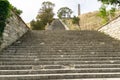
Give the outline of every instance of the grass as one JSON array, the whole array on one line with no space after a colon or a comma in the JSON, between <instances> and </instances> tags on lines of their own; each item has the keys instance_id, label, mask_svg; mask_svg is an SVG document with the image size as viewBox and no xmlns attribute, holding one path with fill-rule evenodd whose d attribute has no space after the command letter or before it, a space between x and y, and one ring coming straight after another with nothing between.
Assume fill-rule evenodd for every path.
<instances>
[{"instance_id":1,"label":"grass","mask_svg":"<svg viewBox=\"0 0 120 80\"><path fill-rule=\"evenodd\" d=\"M62 20L67 26L70 30L80 30L80 26L73 24L72 23L72 19L62 19Z\"/></svg>"},{"instance_id":2,"label":"grass","mask_svg":"<svg viewBox=\"0 0 120 80\"><path fill-rule=\"evenodd\" d=\"M101 19L98 15L99 12L97 11L93 11L95 12L91 12L84 14L83 14L80 16L79 16L81 20L80 23L81 30L98 30L101 26L105 25L102 23L102 17ZM114 18L118 16L119 14L120 16L120 11L116 11L115 15L116 13L115 17L112 18Z\"/></svg>"},{"instance_id":3,"label":"grass","mask_svg":"<svg viewBox=\"0 0 120 80\"><path fill-rule=\"evenodd\" d=\"M102 22L102 17L101 19L98 15L99 12L97 11L93 11L95 12L91 12L83 14L79 16L80 20L80 26L72 24L72 19L63 19L63 22L68 26L70 30L95 30L95 31L99 29L100 27L104 25ZM114 18L118 16L119 14L120 16L120 10L115 12L117 13L116 14Z\"/></svg>"}]
</instances>

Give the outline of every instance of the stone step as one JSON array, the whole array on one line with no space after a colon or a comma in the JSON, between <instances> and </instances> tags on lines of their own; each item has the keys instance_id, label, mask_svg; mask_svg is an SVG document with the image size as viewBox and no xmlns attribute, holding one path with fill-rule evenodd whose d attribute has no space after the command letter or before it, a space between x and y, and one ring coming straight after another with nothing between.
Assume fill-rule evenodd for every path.
<instances>
[{"instance_id":1,"label":"stone step","mask_svg":"<svg viewBox=\"0 0 120 80\"><path fill-rule=\"evenodd\" d=\"M46 65L57 64L61 65L72 64L120 64L120 60L112 60L100 61L102 60L98 61L89 61L91 60L83 61L39 61L35 60L33 61L23 61L25 62L19 61L11 61L13 62L9 61L0 61L0 65Z\"/></svg>"},{"instance_id":2,"label":"stone step","mask_svg":"<svg viewBox=\"0 0 120 80\"><path fill-rule=\"evenodd\" d=\"M5 66L1 65L3 66L0 65L0 70L21 70L32 69L32 66L24 66L24 65L22 66L18 65L20 66L17 65L13 65L15 66L11 65L13 66L9 65L3 65Z\"/></svg>"},{"instance_id":3,"label":"stone step","mask_svg":"<svg viewBox=\"0 0 120 80\"><path fill-rule=\"evenodd\" d=\"M25 48L29 49L32 48L32 49L35 48L36 49L37 48L41 48L46 46L48 49L51 45L52 48L54 48L62 46L66 46L66 48L74 48L72 49L77 48L91 48L95 46L97 47L95 48L104 48L102 47L114 48L114 45L106 43L107 42L92 42L91 40L91 43L89 42L86 43L85 41L77 42L73 41L75 42L72 42L72 44L63 44L63 42L59 41L55 40L57 41L51 43L42 41L37 42L37 39L36 41L33 41L38 43L34 43L24 42L24 44L22 43L18 45L12 45L6 49L7 51L7 49L16 50L16 48L24 49ZM57 44L55 43L60 42ZM117 46L116 48L118 48Z\"/></svg>"},{"instance_id":4,"label":"stone step","mask_svg":"<svg viewBox=\"0 0 120 80\"><path fill-rule=\"evenodd\" d=\"M70 50L66 49L61 51L61 52L65 53L64 52L76 53L81 52L102 52L100 53L105 52L120 52L120 50L117 50L113 49L115 50L110 50L106 48L103 50L102 48L101 50L99 49L92 50L91 48L91 50L85 49L87 50L82 49L76 50L72 50L72 47L71 50L69 49ZM59 48L56 50L51 50L53 49L49 50L45 49L47 50L40 49L42 50L37 49L39 50L22 50L12 51L14 50L6 52L7 53L38 53L42 52L46 53L47 52L51 53L60 52L61 48L60 50Z\"/></svg>"},{"instance_id":5,"label":"stone step","mask_svg":"<svg viewBox=\"0 0 120 80\"><path fill-rule=\"evenodd\" d=\"M19 75L34 74L59 74L74 73L113 73L111 72L115 73L119 73L120 72L120 68L84 68L76 69L73 67L68 67L70 66L66 67L65 69L46 69L42 68L44 69L38 69L40 68L36 69L32 68L34 69L22 70L0 70L0 75Z\"/></svg>"},{"instance_id":6,"label":"stone step","mask_svg":"<svg viewBox=\"0 0 120 80\"><path fill-rule=\"evenodd\" d=\"M6 56L8 55L2 55L1 57L0 55L0 59L16 59L17 61L17 59L21 60L22 58L23 60L27 59L25 60L30 59L37 59L35 58L44 59L42 58L47 59L57 59L55 58L61 59L65 59L63 58L70 59L76 59L74 58L79 59L109 59L107 60L112 59L120 59L120 57L116 55L111 56L113 55L104 56L106 55L44 55L34 56L36 55L32 56L28 55L29 56L25 55L15 55L17 56L11 55Z\"/></svg>"},{"instance_id":7,"label":"stone step","mask_svg":"<svg viewBox=\"0 0 120 80\"><path fill-rule=\"evenodd\" d=\"M31 50L38 50L39 49L39 50L42 50L42 48L46 48L47 50L50 50L53 49L53 50L57 50L60 49L64 51L64 49L68 49L69 50L69 49L72 49L72 50L78 50L78 49L82 49L82 50L89 50L90 49L90 50L103 50L107 48L109 50L112 51L112 50L118 50L119 51L119 49L118 48L114 48L114 47L106 47L106 46L100 46L100 47L98 47L96 46L96 48L94 48L94 46L91 46L91 47L86 47L87 45L86 46L78 46L78 45L75 46L75 45L73 46L73 45L68 45L68 48L67 45L55 46L55 45L45 45L45 46L41 46L39 45L39 47L29 47L27 48L25 47L25 48L20 48L20 47L18 47L19 50L30 50L31 49ZM16 50L17 49L17 47L14 47L14 48L8 48L8 50L5 51ZM53 46L52 48L51 46ZM66 46L65 48L64 46ZM72 47L69 47L72 46ZM32 45L32 44L31 44ZM63 47L64 47L64 48Z\"/></svg>"},{"instance_id":8,"label":"stone step","mask_svg":"<svg viewBox=\"0 0 120 80\"><path fill-rule=\"evenodd\" d=\"M8 49L15 50L15 48L20 48L21 49L25 48L29 49L32 48L33 50L33 48L37 49L38 48L42 48L46 46L46 48L49 48L51 46L53 48L61 47L62 46L66 46L66 48L74 48L72 49L77 48L91 48L95 46L97 47L95 48L104 48L108 47L108 49L112 48L116 47L115 46L109 43L103 42L105 41L101 42L96 42L98 43L94 42L91 41L91 43L89 42L85 43L84 41L84 43L78 42L73 41L71 45L70 42L68 45L66 42L66 44L63 42L59 41L55 40L57 41L53 40L56 42L53 42L48 40L44 40L46 41L50 41L49 42L37 41L35 41L31 43L27 42L22 43L18 45L11 45L13 46L6 48ZM117 50L120 45L118 44L116 48L117 48ZM51 42L52 43L48 43L50 42ZM71 46L73 47L70 47Z\"/></svg>"},{"instance_id":9,"label":"stone step","mask_svg":"<svg viewBox=\"0 0 120 80\"><path fill-rule=\"evenodd\" d=\"M32 74L24 75L0 75L0 79L3 80L43 80L58 79L81 79L96 78L120 78L120 73L68 73L64 74L36 74L30 75Z\"/></svg>"},{"instance_id":10,"label":"stone step","mask_svg":"<svg viewBox=\"0 0 120 80\"><path fill-rule=\"evenodd\" d=\"M24 55L15 55L17 56L11 55L0 55L0 58L37 58L37 56Z\"/></svg>"},{"instance_id":11,"label":"stone step","mask_svg":"<svg viewBox=\"0 0 120 80\"><path fill-rule=\"evenodd\" d=\"M57 80L120 80L120 78L90 78L88 79L54 79ZM54 80L53 78L52 80Z\"/></svg>"},{"instance_id":12,"label":"stone step","mask_svg":"<svg viewBox=\"0 0 120 80\"><path fill-rule=\"evenodd\" d=\"M118 55L114 56L96 56L98 55L94 56L86 56L88 55L84 56L83 55L81 56L77 55L79 56L75 55L70 55L72 56L68 55L70 56L64 55L47 55L33 56L25 56L21 55L23 56L6 56L0 57L0 60L35 60L33 59L46 60L51 59L51 60L55 59L54 60L58 59L58 60L62 59L66 59L69 60L67 59L72 60L73 59L74 60L78 60L76 59L81 60L96 60L94 59L99 60L101 59L106 60L119 60L120 58L120 57L116 56ZM77 56L77 57L76 58L76 56Z\"/></svg>"},{"instance_id":13,"label":"stone step","mask_svg":"<svg viewBox=\"0 0 120 80\"><path fill-rule=\"evenodd\" d=\"M85 57L73 58L63 58L63 56L62 56L58 58L41 58L43 57L39 58L40 57L34 58L0 58L0 61L8 61L6 62L11 61L109 61L107 60L111 61L113 60L114 61L120 61L120 57L87 57L89 58Z\"/></svg>"},{"instance_id":14,"label":"stone step","mask_svg":"<svg viewBox=\"0 0 120 80\"><path fill-rule=\"evenodd\" d=\"M74 48L72 49L79 48L94 48L92 47L96 46L96 48L101 48L102 49L107 47L109 49L116 49L114 47L116 46L109 44L103 42L103 43L98 42L100 43L91 42L93 43L89 44L89 42L87 43L83 43L85 44L79 43L81 42L77 43L73 42L72 44L64 44L62 41L61 44L59 40L58 43L56 40L55 43L51 42L53 43L48 43L47 41L47 43L39 41L35 41L33 44L33 42L31 43L27 42L29 43L25 42L23 45L23 43L19 45L14 46L13 44L12 46L7 48L6 51L7 49L16 50L17 48L22 49L32 49L45 48L43 47L49 48L51 45L51 47L56 49L56 48L64 46L67 46L64 48ZM119 48L117 47L116 47L117 49ZM36 42L38 43L35 43ZM70 47L71 46L73 47Z\"/></svg>"},{"instance_id":15,"label":"stone step","mask_svg":"<svg viewBox=\"0 0 120 80\"><path fill-rule=\"evenodd\" d=\"M119 58L120 54L119 52L85 52L81 53L77 52L68 52L70 51L65 52L61 52L61 50L54 52L47 52L49 53L45 52L31 52L31 51L28 53L23 52L25 53L12 53L0 54L0 57L9 56L17 56L15 57L20 56L36 56L37 55L38 56L47 55L45 56L49 55L47 56L54 55L52 56L57 55L63 55L68 56L66 55L70 56L68 55L75 56L73 55L77 56L75 55L82 56L107 56L105 57L110 56L118 56Z\"/></svg>"},{"instance_id":16,"label":"stone step","mask_svg":"<svg viewBox=\"0 0 120 80\"><path fill-rule=\"evenodd\" d=\"M26 62L30 63L34 62L32 63L39 62L37 63L46 62L74 62L72 63L76 62L87 63L91 62L90 63L92 62L95 63L99 62L97 63L101 62L105 63L103 62L117 63L115 62L119 63L120 60L119 59L117 60L111 60L107 59L105 60L97 59L99 60L95 59L82 59L84 60L80 59L49 59L45 58L45 59L36 58L32 60L25 60L24 62L20 60L21 61L18 60L14 61L16 60L12 60L13 64L14 62L18 63L16 62L20 63L18 62L28 63ZM10 62L12 61L6 60L2 60L4 61L0 61L0 63Z\"/></svg>"},{"instance_id":17,"label":"stone step","mask_svg":"<svg viewBox=\"0 0 120 80\"><path fill-rule=\"evenodd\" d=\"M70 66L70 67L74 67L75 69L82 68L120 68L120 64L77 64L79 65L75 64L77 65L73 64L69 64L67 65L0 65L0 70L23 70L36 68L39 69L64 69Z\"/></svg>"},{"instance_id":18,"label":"stone step","mask_svg":"<svg viewBox=\"0 0 120 80\"><path fill-rule=\"evenodd\" d=\"M48 51L44 52L46 51L36 52L31 52L29 49L29 52L24 53L26 52L18 52L16 51L8 52L1 54L0 53L0 57L2 55L6 55L4 56L9 55L7 56L12 55L34 55L32 56L37 55L61 55L59 54L68 55L116 55L120 56L120 52L116 51L93 51L85 52L87 51L79 52L75 52L77 51L73 52L67 51L67 49L64 53L62 50L58 50L53 52L54 51L50 52L52 51L48 52L50 51L46 52ZM17 53L16 54L16 52L17 52Z\"/></svg>"},{"instance_id":19,"label":"stone step","mask_svg":"<svg viewBox=\"0 0 120 80\"><path fill-rule=\"evenodd\" d=\"M74 57L81 58L87 58L88 57L89 58L94 57L92 58L98 57L102 57L100 58L104 57L106 58L109 57L107 58L111 57L109 58L114 57L112 58L120 57L119 55L112 55L114 54L108 55L93 55L95 54L91 55L79 55L81 54L75 55L77 54L73 55L75 54L71 55L66 54L62 55L64 54L61 54L57 55L59 54L54 55L48 54L49 55L45 54L47 55L0 55L0 58L39 58L37 57L42 58L51 58L49 57L54 58L58 58L62 57L67 58L73 58L71 57L76 58Z\"/></svg>"},{"instance_id":20,"label":"stone step","mask_svg":"<svg viewBox=\"0 0 120 80\"><path fill-rule=\"evenodd\" d=\"M53 64L55 65L0 65L0 70L10 70L8 69L15 70L19 70L28 69L32 69L34 67L41 69L44 69L42 68L47 69L63 69L68 66L71 66L77 68L119 68L120 66L120 64L71 64L61 65L57 65Z\"/></svg>"}]
</instances>

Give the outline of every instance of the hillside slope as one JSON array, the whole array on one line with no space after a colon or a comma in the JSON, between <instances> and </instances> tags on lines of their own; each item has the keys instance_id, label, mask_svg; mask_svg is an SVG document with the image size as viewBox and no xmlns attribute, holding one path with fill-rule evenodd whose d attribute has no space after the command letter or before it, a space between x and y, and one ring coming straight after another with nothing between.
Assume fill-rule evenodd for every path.
<instances>
[{"instance_id":1,"label":"hillside slope","mask_svg":"<svg viewBox=\"0 0 120 80\"><path fill-rule=\"evenodd\" d=\"M83 14L80 16L79 16L81 20L80 21L80 26L81 24L80 28L81 26L81 30L97 30L103 25L102 22L102 17L101 19L98 15L99 12L97 11L93 11L95 12L91 12L84 14ZM116 16L115 17L119 15L120 15L120 11L116 11Z\"/></svg>"},{"instance_id":2,"label":"hillside slope","mask_svg":"<svg viewBox=\"0 0 120 80\"><path fill-rule=\"evenodd\" d=\"M83 14L79 16L80 20L80 28L79 26L72 23L72 19L67 19L69 18L65 19L62 19L63 22L67 25L70 30L97 30L103 25L105 24L102 24L102 17L101 19L98 15L99 12L97 11L93 11L95 12L91 12ZM116 11L116 16L115 16L116 18L119 14L120 16L120 10L118 11ZM30 23L28 23L27 24L30 28Z\"/></svg>"}]
</instances>

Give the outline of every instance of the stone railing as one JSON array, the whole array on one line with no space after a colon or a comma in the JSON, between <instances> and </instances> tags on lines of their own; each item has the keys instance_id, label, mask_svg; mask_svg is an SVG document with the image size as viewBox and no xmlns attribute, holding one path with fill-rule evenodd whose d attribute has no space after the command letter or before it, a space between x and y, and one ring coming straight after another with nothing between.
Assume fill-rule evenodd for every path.
<instances>
[{"instance_id":1,"label":"stone railing","mask_svg":"<svg viewBox=\"0 0 120 80\"><path fill-rule=\"evenodd\" d=\"M99 29L98 31L105 33L105 34L110 36L116 39L120 40L120 16L117 17L113 20L108 23Z\"/></svg>"},{"instance_id":2,"label":"stone railing","mask_svg":"<svg viewBox=\"0 0 120 80\"><path fill-rule=\"evenodd\" d=\"M64 25L64 26L66 30L70 30L64 22L63 23L61 19L58 20Z\"/></svg>"},{"instance_id":3,"label":"stone railing","mask_svg":"<svg viewBox=\"0 0 120 80\"><path fill-rule=\"evenodd\" d=\"M3 35L3 39L2 43L0 47L0 51L1 50L6 47L8 46L17 40L29 30L28 26L27 26L23 20L16 14L15 13L14 11L11 11L11 17L7 19L6 24L6 25Z\"/></svg>"}]
</instances>

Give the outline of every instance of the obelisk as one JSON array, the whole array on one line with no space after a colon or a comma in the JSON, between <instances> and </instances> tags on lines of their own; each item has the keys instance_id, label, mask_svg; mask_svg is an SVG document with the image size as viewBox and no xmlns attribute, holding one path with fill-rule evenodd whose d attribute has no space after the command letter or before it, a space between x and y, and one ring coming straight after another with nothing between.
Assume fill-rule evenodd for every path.
<instances>
[{"instance_id":1,"label":"obelisk","mask_svg":"<svg viewBox=\"0 0 120 80\"><path fill-rule=\"evenodd\" d=\"M78 4L78 15L79 17L81 13L80 8L80 4Z\"/></svg>"}]
</instances>

